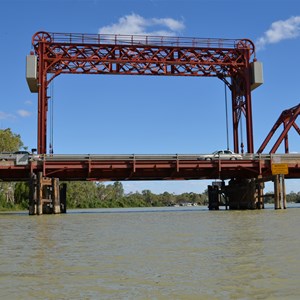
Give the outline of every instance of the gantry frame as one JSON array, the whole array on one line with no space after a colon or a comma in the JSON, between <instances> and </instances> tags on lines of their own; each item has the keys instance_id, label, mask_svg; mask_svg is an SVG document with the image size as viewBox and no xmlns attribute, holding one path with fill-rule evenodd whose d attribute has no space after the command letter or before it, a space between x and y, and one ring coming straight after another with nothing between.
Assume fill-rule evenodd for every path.
<instances>
[{"instance_id":1,"label":"gantry frame","mask_svg":"<svg viewBox=\"0 0 300 300\"><path fill-rule=\"evenodd\" d=\"M57 76L61 74L106 74L139 75L184 76L217 77L224 81L230 89L232 94L232 114L234 151L239 153L239 128L242 114L246 119L247 153L254 153L251 93L251 73L250 60L252 56L255 62L255 46L249 39L205 39L166 37L123 35L99 35L38 32L32 38L33 50L32 54L37 56L37 69L38 115L38 153L47 153L47 124L48 96L47 92L50 82ZM231 81L226 80L231 77Z\"/></svg>"}]
</instances>

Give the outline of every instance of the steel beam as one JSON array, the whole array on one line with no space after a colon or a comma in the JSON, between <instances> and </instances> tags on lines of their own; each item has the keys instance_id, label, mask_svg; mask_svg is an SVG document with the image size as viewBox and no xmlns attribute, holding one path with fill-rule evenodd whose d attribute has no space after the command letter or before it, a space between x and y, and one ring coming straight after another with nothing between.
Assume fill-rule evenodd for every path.
<instances>
[{"instance_id":1,"label":"steel beam","mask_svg":"<svg viewBox=\"0 0 300 300\"><path fill-rule=\"evenodd\" d=\"M255 158L250 157L240 160L221 160L217 159L212 161L198 160L194 155L190 159L186 156L174 158L168 157L133 157L128 156L128 158L119 156L106 158L90 158L67 156L63 159L59 157L44 156L41 160L32 161L27 165L16 165L14 161L0 161L0 179L4 181L16 181L29 180L35 174L41 173L43 177L54 177L63 180L80 180L103 181L146 180L189 180L214 179L218 178L223 180L235 178L267 178L272 176L271 166L273 161L279 160L283 163L287 163L289 172L285 177L288 178L300 178L300 159L299 155L291 155L281 155L277 157L273 155L268 157L262 156Z\"/></svg>"},{"instance_id":2,"label":"steel beam","mask_svg":"<svg viewBox=\"0 0 300 300\"><path fill-rule=\"evenodd\" d=\"M293 127L300 136L300 130L296 123L295 123L300 113L300 104L296 105L296 106L289 109L283 111L271 129L266 138L258 150L257 153L261 153L263 152L277 130L282 124L283 126L283 130L274 144L269 153L275 153L279 147L283 140L284 140L285 148L285 153L289 153L288 134L289 130Z\"/></svg>"}]
</instances>

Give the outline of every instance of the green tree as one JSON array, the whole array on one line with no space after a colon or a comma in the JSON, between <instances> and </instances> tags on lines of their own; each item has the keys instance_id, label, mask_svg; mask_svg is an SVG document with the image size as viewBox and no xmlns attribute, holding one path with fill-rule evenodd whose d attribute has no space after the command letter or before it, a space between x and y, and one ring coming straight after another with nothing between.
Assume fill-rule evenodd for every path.
<instances>
[{"instance_id":1,"label":"green tree","mask_svg":"<svg viewBox=\"0 0 300 300\"><path fill-rule=\"evenodd\" d=\"M86 181L82 182L68 182L67 185L67 207L72 208L93 208L98 207L97 189L96 185L92 182Z\"/></svg>"},{"instance_id":2,"label":"green tree","mask_svg":"<svg viewBox=\"0 0 300 300\"><path fill-rule=\"evenodd\" d=\"M3 130L2 128L0 131L0 152L13 152L17 151L23 147L23 143L21 139L21 136L12 132L10 128L8 128ZM0 182L0 207L5 208L13 208L15 204L15 188L16 184L11 182Z\"/></svg>"},{"instance_id":3,"label":"green tree","mask_svg":"<svg viewBox=\"0 0 300 300\"><path fill-rule=\"evenodd\" d=\"M300 203L300 192L296 193L292 191L290 193L286 195L287 202Z\"/></svg>"},{"instance_id":4,"label":"green tree","mask_svg":"<svg viewBox=\"0 0 300 300\"><path fill-rule=\"evenodd\" d=\"M159 195L159 197L158 201L154 202L155 206L167 206L175 202L176 196L175 198L174 194L171 194L167 192L163 192L165 193Z\"/></svg>"},{"instance_id":5,"label":"green tree","mask_svg":"<svg viewBox=\"0 0 300 300\"><path fill-rule=\"evenodd\" d=\"M114 181L113 187L114 193L114 197L116 197L118 199L123 197L124 195L124 190L123 186L121 182L116 181L115 183Z\"/></svg>"},{"instance_id":6,"label":"green tree","mask_svg":"<svg viewBox=\"0 0 300 300\"><path fill-rule=\"evenodd\" d=\"M13 152L18 151L22 146L23 148L23 143L21 139L21 136L12 132L10 128L6 128L8 129L0 130L0 152Z\"/></svg>"},{"instance_id":7,"label":"green tree","mask_svg":"<svg viewBox=\"0 0 300 300\"><path fill-rule=\"evenodd\" d=\"M143 190L142 192L142 196L143 200L147 205L148 206L153 206L154 202L156 202L155 195L149 190Z\"/></svg>"},{"instance_id":8,"label":"green tree","mask_svg":"<svg viewBox=\"0 0 300 300\"><path fill-rule=\"evenodd\" d=\"M29 184L26 182L17 182L16 184L15 182L14 193L14 202L20 209L24 209L28 208L29 190Z\"/></svg>"},{"instance_id":9,"label":"green tree","mask_svg":"<svg viewBox=\"0 0 300 300\"><path fill-rule=\"evenodd\" d=\"M152 205L148 205L150 204L146 202L146 200L142 194L138 192L134 192L136 193L130 193L124 197L125 199L124 201L126 205L126 207L146 207L150 206Z\"/></svg>"}]
</instances>

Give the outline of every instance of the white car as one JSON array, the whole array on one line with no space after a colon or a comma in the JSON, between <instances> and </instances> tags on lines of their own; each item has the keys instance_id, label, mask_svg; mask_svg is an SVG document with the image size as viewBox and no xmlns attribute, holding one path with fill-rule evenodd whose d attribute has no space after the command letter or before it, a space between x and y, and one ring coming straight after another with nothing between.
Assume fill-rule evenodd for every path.
<instances>
[{"instance_id":1,"label":"white car","mask_svg":"<svg viewBox=\"0 0 300 300\"><path fill-rule=\"evenodd\" d=\"M234 153L233 151L229 150L218 150L220 151L216 151L211 154L206 154L201 156L202 159L207 160L213 160L217 159L226 160L237 160L242 159L242 155Z\"/></svg>"}]
</instances>

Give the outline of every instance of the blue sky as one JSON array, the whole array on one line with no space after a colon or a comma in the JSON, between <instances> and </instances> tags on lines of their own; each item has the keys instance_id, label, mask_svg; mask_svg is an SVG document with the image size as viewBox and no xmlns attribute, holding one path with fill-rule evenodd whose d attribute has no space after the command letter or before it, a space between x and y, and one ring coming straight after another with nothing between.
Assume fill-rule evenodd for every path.
<instances>
[{"instance_id":1,"label":"blue sky","mask_svg":"<svg viewBox=\"0 0 300 300\"><path fill-rule=\"evenodd\" d=\"M300 66L300 3L296 0L227 0L164 0L109 1L85 0L26 0L1 0L0 5L0 34L1 44L0 51L2 68L0 86L0 129L10 127L14 132L20 134L26 146L30 149L36 147L37 117L37 94L30 94L25 78L25 58L32 48L31 39L34 33L41 30L51 32L153 34L206 38L248 38L254 41L258 47L257 57L264 65L264 84L252 93L254 138L256 151L282 111L299 104L300 88L298 71ZM55 78L53 86L54 120L53 125L54 153L137 154L209 153L226 147L225 99L223 82L215 78L188 78L133 76L112 76L66 75ZM124 183L125 191L150 189L154 192L168 191L177 193L202 191L208 183L204 181L189 181L185 182L132 182ZM300 152L300 138L293 129L289 136L290 152ZM292 181L287 184L288 190L299 190L297 181ZM232 148L232 129L230 121L230 148ZM283 152L282 146L277 152Z\"/></svg>"}]
</instances>

